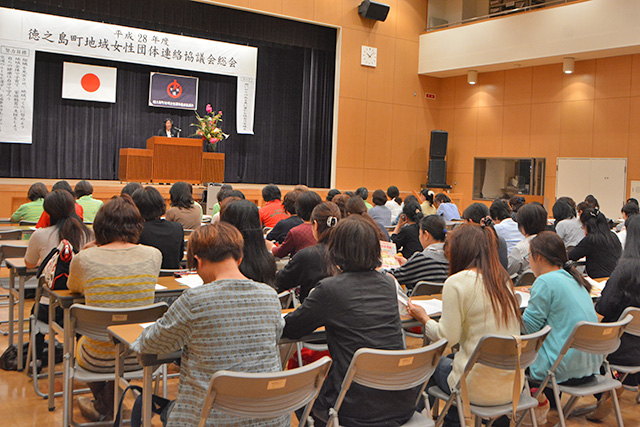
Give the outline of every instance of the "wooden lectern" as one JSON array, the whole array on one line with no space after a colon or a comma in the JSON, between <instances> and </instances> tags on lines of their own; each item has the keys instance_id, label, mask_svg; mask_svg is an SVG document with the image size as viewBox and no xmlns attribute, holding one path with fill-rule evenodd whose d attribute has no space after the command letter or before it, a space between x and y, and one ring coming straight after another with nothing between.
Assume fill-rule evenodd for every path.
<instances>
[{"instance_id":1,"label":"wooden lectern","mask_svg":"<svg viewBox=\"0 0 640 427\"><path fill-rule=\"evenodd\" d=\"M181 181L193 183L212 182L224 182L224 165L225 155L221 153L202 153L202 139L186 138L171 138L155 136L147 139L147 149L136 149L126 148L120 150L120 159L119 180L124 181L135 181L161 183L171 183Z\"/></svg>"}]
</instances>

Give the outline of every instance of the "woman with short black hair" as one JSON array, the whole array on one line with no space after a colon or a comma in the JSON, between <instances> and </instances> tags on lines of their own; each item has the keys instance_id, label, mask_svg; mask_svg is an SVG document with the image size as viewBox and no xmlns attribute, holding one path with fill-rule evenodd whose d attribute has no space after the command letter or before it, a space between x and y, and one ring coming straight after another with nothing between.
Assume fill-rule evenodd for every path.
<instances>
[{"instance_id":1,"label":"woman with short black hair","mask_svg":"<svg viewBox=\"0 0 640 427\"><path fill-rule=\"evenodd\" d=\"M621 255L622 249L620 241L613 232L609 229L606 217L596 209L588 208L581 213L580 220L586 230L586 234L583 240L569 252L569 260L576 261L586 256L586 272L593 279L609 277L614 270Z\"/></svg>"},{"instance_id":2,"label":"woman with short black hair","mask_svg":"<svg viewBox=\"0 0 640 427\"><path fill-rule=\"evenodd\" d=\"M555 220L554 224L556 233L563 241L567 250L569 250L576 246L584 237L585 234L579 219L576 216L575 208L569 203L570 198L560 197L552 207L552 212Z\"/></svg>"},{"instance_id":3,"label":"woman with short black hair","mask_svg":"<svg viewBox=\"0 0 640 427\"><path fill-rule=\"evenodd\" d=\"M359 216L353 215L337 223L329 247L329 259L340 271L339 275L323 279L309 295L301 306L285 318L286 323L283 336L293 339L298 339L312 332L320 326L325 326L327 333L327 342L333 361L332 367L312 410L316 426L324 426L328 419L328 411L335 403L343 380L354 354L359 348L371 348L395 350L405 349L397 303L396 285L391 277L375 270L380 264L380 246L375 227ZM412 418L418 390L387 392L361 386L354 385L350 390L339 412L341 425L401 425Z\"/></svg>"},{"instance_id":4,"label":"woman with short black hair","mask_svg":"<svg viewBox=\"0 0 640 427\"><path fill-rule=\"evenodd\" d=\"M303 223L303 221L297 214L295 207L297 199L301 192L299 191L291 191L286 193L282 203L285 211L290 217L280 220L266 236L266 240L275 242L279 244L283 243L289 231L293 228Z\"/></svg>"},{"instance_id":5,"label":"woman with short black hair","mask_svg":"<svg viewBox=\"0 0 640 427\"><path fill-rule=\"evenodd\" d=\"M490 227L495 232L498 239L498 253L500 262L505 269L508 267L508 254L507 245L505 239L497 234L494 223L490 215L489 209L485 204L479 203L473 203L465 209L462 216L463 220L480 225Z\"/></svg>"},{"instance_id":6,"label":"woman with short black hair","mask_svg":"<svg viewBox=\"0 0 640 427\"><path fill-rule=\"evenodd\" d=\"M184 232L181 223L168 221L161 219L165 212L166 208L166 204L164 199L160 193L152 186L148 186L134 192L133 199L144 221L143 228L138 243L154 247L158 249L162 252L163 259L161 269L180 269L184 251Z\"/></svg>"},{"instance_id":7,"label":"woman with short black hair","mask_svg":"<svg viewBox=\"0 0 640 427\"><path fill-rule=\"evenodd\" d=\"M192 230L199 228L202 222L202 217L203 211L201 206L193 198L193 189L191 184L186 182L175 182L170 189L170 202L171 206L166 213L165 217L167 221L173 221L182 224L183 228Z\"/></svg>"},{"instance_id":8,"label":"woman with short black hair","mask_svg":"<svg viewBox=\"0 0 640 427\"><path fill-rule=\"evenodd\" d=\"M444 193L439 193L434 196L434 205L436 208L436 214L443 216L444 221L460 220L460 215L458 207L454 204L448 195Z\"/></svg>"},{"instance_id":9,"label":"woman with short black hair","mask_svg":"<svg viewBox=\"0 0 640 427\"><path fill-rule=\"evenodd\" d=\"M529 251L529 242L540 232L545 231L547 224L547 210L540 204L535 202L527 204L520 208L517 214L517 221L519 229L525 238L519 242L514 246L509 254L507 271L510 275L517 274L519 275L529 270L529 263L528 259Z\"/></svg>"},{"instance_id":10,"label":"woman with short black hair","mask_svg":"<svg viewBox=\"0 0 640 427\"><path fill-rule=\"evenodd\" d=\"M11 216L11 222L17 222L21 221L37 222L44 211L43 205L44 199L48 193L46 186L41 182L36 182L30 186L27 195L29 202L21 205Z\"/></svg>"},{"instance_id":11,"label":"woman with short black hair","mask_svg":"<svg viewBox=\"0 0 640 427\"><path fill-rule=\"evenodd\" d=\"M402 212L402 203L403 201L400 195L399 189L393 185L388 187L386 195L390 199L384 204L389 208L391 212L391 219L392 221L399 216Z\"/></svg>"},{"instance_id":12,"label":"woman with short black hair","mask_svg":"<svg viewBox=\"0 0 640 427\"><path fill-rule=\"evenodd\" d=\"M390 237L391 241L396 244L397 250L402 253L402 256L408 259L415 253L423 250L419 237L420 233L418 222L423 218L422 209L416 200L405 200L402 214L395 228Z\"/></svg>"}]
</instances>

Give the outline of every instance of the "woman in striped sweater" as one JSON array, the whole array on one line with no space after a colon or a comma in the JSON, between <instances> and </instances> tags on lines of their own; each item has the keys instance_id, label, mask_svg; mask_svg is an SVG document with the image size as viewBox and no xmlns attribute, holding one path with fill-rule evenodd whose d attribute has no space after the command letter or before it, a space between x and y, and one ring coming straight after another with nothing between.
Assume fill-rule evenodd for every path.
<instances>
[{"instance_id":1,"label":"woman in striped sweater","mask_svg":"<svg viewBox=\"0 0 640 427\"><path fill-rule=\"evenodd\" d=\"M419 238L424 250L416 253L408 259L398 256L397 258L401 266L390 271L391 274L402 284L406 286L410 289L414 288L418 281L428 281L442 283L447 279L449 271L449 262L445 256L444 251L444 244L446 229L445 221L439 215L430 215L420 220L420 229Z\"/></svg>"},{"instance_id":2,"label":"woman in striped sweater","mask_svg":"<svg viewBox=\"0 0 640 427\"><path fill-rule=\"evenodd\" d=\"M116 197L104 204L95 217L94 226L96 246L84 249L73 257L70 267L68 286L71 291L85 294L85 304L98 307L119 308L142 306L153 303L155 286L162 261L162 253L155 248L137 244L142 228L143 221L138 210L130 197L126 195ZM79 366L90 371L106 373L115 372L115 346L109 341L102 342L83 337L79 340L76 358ZM83 415L92 421L108 419L112 416L114 400L114 381L88 383L89 387L93 392L95 400L85 397L78 397L78 405ZM125 370L140 369L134 356L125 360Z\"/></svg>"}]
</instances>

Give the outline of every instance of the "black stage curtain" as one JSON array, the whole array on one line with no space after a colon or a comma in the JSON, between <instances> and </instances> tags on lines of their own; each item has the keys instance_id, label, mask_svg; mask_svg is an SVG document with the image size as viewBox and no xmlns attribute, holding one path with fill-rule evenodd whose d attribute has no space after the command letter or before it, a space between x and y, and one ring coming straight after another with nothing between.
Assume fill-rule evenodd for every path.
<instances>
[{"instance_id":1,"label":"black stage curtain","mask_svg":"<svg viewBox=\"0 0 640 427\"><path fill-rule=\"evenodd\" d=\"M182 136L193 134L189 124L195 122L193 111L148 107L149 73L153 71L199 76L198 111L203 114L206 103L224 112L223 130L231 136L218 147L226 156L225 182L293 184L303 183L315 187L329 187L332 143L336 34L333 29L225 8L180 0L158 0L141 8L139 3L125 0L105 1L15 1L10 7L238 43L245 43L258 47L258 64L254 135L238 135L235 130L236 77L210 74L38 52L36 58L33 145L0 144L0 177L117 179L119 148L145 148L146 139L156 134L166 117L171 117L175 125L183 129ZM62 65L65 61L118 67L116 104L111 104L61 99Z\"/></svg>"}]
</instances>

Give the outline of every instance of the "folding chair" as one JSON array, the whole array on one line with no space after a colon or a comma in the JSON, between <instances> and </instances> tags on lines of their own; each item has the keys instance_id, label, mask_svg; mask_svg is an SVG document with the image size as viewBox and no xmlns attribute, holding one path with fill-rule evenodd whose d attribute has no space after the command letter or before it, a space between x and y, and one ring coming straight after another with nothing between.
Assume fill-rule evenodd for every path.
<instances>
[{"instance_id":1,"label":"folding chair","mask_svg":"<svg viewBox=\"0 0 640 427\"><path fill-rule=\"evenodd\" d=\"M287 290L289 291L285 291L278 294L278 298L280 302L282 309L287 309L292 307L293 306L294 290Z\"/></svg>"},{"instance_id":2,"label":"folding chair","mask_svg":"<svg viewBox=\"0 0 640 427\"><path fill-rule=\"evenodd\" d=\"M20 220L19 223L20 226L35 226L37 223L37 221L32 221Z\"/></svg>"},{"instance_id":3,"label":"folding chair","mask_svg":"<svg viewBox=\"0 0 640 427\"><path fill-rule=\"evenodd\" d=\"M411 419L402 425L407 427L414 426L434 426L433 420L430 415L429 403L424 390L438 363L447 344L447 340L441 339L435 343L421 348L408 350L382 350L362 348L357 351L352 359L348 370L343 380L341 390L334 405L329 411L329 419L326 427L339 427L339 410L350 387L354 382L363 386L379 390L394 391L407 390L419 386L421 386L415 403L417 407L420 398L424 398L426 409L423 413L415 412Z\"/></svg>"},{"instance_id":4,"label":"folding chair","mask_svg":"<svg viewBox=\"0 0 640 427\"><path fill-rule=\"evenodd\" d=\"M483 418L490 421L486 424L490 427L497 418L512 413L514 408L518 412L528 410L531 415L534 427L538 427L533 409L538 406L538 401L531 396L527 382L525 381L524 388L519 384L521 379L519 372L530 366L535 360L539 350L550 331L551 327L547 325L541 330L535 333L518 337L499 336L490 334L482 337L468 361L461 378L449 395L436 386L428 388L428 394L437 398L433 408L438 411L439 400L447 401L436 422L436 427L440 427L443 423L446 413L453 404L457 407L461 426L465 427L465 412L469 411L475 418L475 427L481 427ZM477 406L463 400L463 384L476 362L497 369L514 371L514 401L508 404L491 406ZM468 405L466 411L463 405Z\"/></svg>"},{"instance_id":5,"label":"folding chair","mask_svg":"<svg viewBox=\"0 0 640 427\"><path fill-rule=\"evenodd\" d=\"M443 287L444 283L439 283L427 281L419 281L413 289L411 293L411 296L431 295L436 294L442 294Z\"/></svg>"},{"instance_id":6,"label":"folding chair","mask_svg":"<svg viewBox=\"0 0 640 427\"><path fill-rule=\"evenodd\" d=\"M515 287L522 286L529 286L533 284L536 278L533 272L531 271L525 271L517 277L516 281L514 285Z\"/></svg>"},{"instance_id":7,"label":"folding chair","mask_svg":"<svg viewBox=\"0 0 640 427\"><path fill-rule=\"evenodd\" d=\"M254 373L234 372L222 370L215 373L212 377L201 413L199 426L204 427L212 409L235 416L245 418L274 418L291 414L294 410L305 407L299 426L303 427L308 420L311 409L316 398L327 375L332 362L330 358L325 356L317 361L306 366L282 372L264 373Z\"/></svg>"},{"instance_id":8,"label":"folding chair","mask_svg":"<svg viewBox=\"0 0 640 427\"><path fill-rule=\"evenodd\" d=\"M74 337L77 333L96 340L111 341L107 328L113 325L143 323L155 321L163 315L168 308L167 304L162 302L140 307L122 308L104 308L77 304L73 304L70 309L70 324L63 327L70 328L67 336ZM73 418L73 407L74 381L90 382L115 381L115 373L97 373L86 370L79 366L75 360L75 346L72 339L68 347L69 351L64 355L63 422L63 427L74 426L113 426L113 420L94 423L76 423ZM124 373L125 380L143 378L143 369Z\"/></svg>"},{"instance_id":9,"label":"folding chair","mask_svg":"<svg viewBox=\"0 0 640 427\"><path fill-rule=\"evenodd\" d=\"M633 320L628 324L624 332L636 336L640 336L640 308L632 307L627 307L621 315L619 320L623 320L628 315L633 316ZM623 374L623 376L620 380L622 383L629 374L635 374L640 373L640 365L631 366L620 365L614 364L610 364L610 368L613 370ZM637 403L640 403L640 387L636 386L635 388L638 393L635 399ZM638 355L638 363L640 364L640 355Z\"/></svg>"},{"instance_id":10,"label":"folding chair","mask_svg":"<svg viewBox=\"0 0 640 427\"><path fill-rule=\"evenodd\" d=\"M599 393L609 392L613 402L618 426L623 427L623 423L617 396L614 390L623 386L621 382L612 378L606 356L619 348L620 338L626 327L631 321L633 317L629 315L620 321L609 323L598 323L582 321L576 324L553 365L549 370L534 397L538 397L550 381L552 387L561 426L566 427L565 419L579 398ZM604 365L605 369L605 375L594 375L593 381L577 386L571 386L558 384L555 375L556 370L570 348L592 354L605 355ZM571 396L566 405L562 407L560 393L565 393Z\"/></svg>"},{"instance_id":11,"label":"folding chair","mask_svg":"<svg viewBox=\"0 0 640 427\"><path fill-rule=\"evenodd\" d=\"M159 273L159 277L165 277L172 276L176 273L186 273L190 270L181 268L182 269L160 269Z\"/></svg>"}]
</instances>

